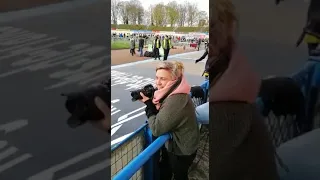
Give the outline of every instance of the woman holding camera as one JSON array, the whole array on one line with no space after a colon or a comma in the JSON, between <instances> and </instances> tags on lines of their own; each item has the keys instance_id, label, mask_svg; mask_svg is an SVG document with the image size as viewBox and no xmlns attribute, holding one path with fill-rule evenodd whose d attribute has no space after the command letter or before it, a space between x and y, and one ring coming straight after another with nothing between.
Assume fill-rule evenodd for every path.
<instances>
[{"instance_id":1,"label":"woman holding camera","mask_svg":"<svg viewBox=\"0 0 320 180\"><path fill-rule=\"evenodd\" d=\"M172 139L167 142L165 146L167 151L170 165L171 175L173 174L174 180L188 180L188 170L196 156L196 152L198 147L200 134L198 125L196 120L195 109L193 103L189 94L191 87L186 80L183 74L184 68L182 63L178 62L161 62L156 69L156 78L155 80L157 89L154 94L153 99L148 98L142 93L139 94L143 97L140 101L146 104L147 106L145 110L148 118L148 123L153 135L157 137L169 132L172 136ZM172 177L166 177L171 180Z\"/></svg>"}]
</instances>

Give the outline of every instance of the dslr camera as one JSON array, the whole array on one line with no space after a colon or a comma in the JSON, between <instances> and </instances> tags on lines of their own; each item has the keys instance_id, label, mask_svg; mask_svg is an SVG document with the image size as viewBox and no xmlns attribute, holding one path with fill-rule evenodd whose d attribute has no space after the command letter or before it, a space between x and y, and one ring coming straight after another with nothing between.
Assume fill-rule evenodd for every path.
<instances>
[{"instance_id":1,"label":"dslr camera","mask_svg":"<svg viewBox=\"0 0 320 180\"><path fill-rule=\"evenodd\" d=\"M66 110L72 115L68 118L67 123L69 127L74 128L79 126L85 123L90 120L91 121L98 121L104 118L104 114L100 111L96 105L94 99L98 96L105 102L110 109L111 105L111 79L107 80L109 81L104 81L97 85L88 88L82 91L67 93L61 93L62 96L66 97L65 106Z\"/></svg>"},{"instance_id":2,"label":"dslr camera","mask_svg":"<svg viewBox=\"0 0 320 180\"><path fill-rule=\"evenodd\" d=\"M154 88L152 84L149 84L140 89L133 91L131 91L131 95L132 99L133 102L138 100L142 99L142 95L141 97L140 93L141 92L146 96L151 99L153 98L154 93L157 89L158 88Z\"/></svg>"}]
</instances>

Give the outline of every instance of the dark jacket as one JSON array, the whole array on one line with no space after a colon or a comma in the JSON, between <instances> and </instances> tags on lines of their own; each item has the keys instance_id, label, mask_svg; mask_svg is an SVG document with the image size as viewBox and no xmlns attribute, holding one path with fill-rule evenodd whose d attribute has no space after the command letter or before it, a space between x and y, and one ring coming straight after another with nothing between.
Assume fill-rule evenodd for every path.
<instances>
[{"instance_id":1,"label":"dark jacket","mask_svg":"<svg viewBox=\"0 0 320 180\"><path fill-rule=\"evenodd\" d=\"M264 120L257 109L254 105L238 102L210 102L209 110L210 114L210 141L209 146L210 158L210 179L217 180L279 180L276 161L275 149L270 138L270 135L265 124Z\"/></svg>"},{"instance_id":2,"label":"dark jacket","mask_svg":"<svg viewBox=\"0 0 320 180\"><path fill-rule=\"evenodd\" d=\"M141 38L139 40L139 47L142 47L143 49L144 45L144 40L145 39Z\"/></svg>"},{"instance_id":3,"label":"dark jacket","mask_svg":"<svg viewBox=\"0 0 320 180\"><path fill-rule=\"evenodd\" d=\"M214 59L212 58L208 58L205 65L205 71L208 72L209 72L209 69L211 65L212 64ZM207 57L208 55L208 49L207 47L204 53L197 61L201 61Z\"/></svg>"},{"instance_id":4,"label":"dark jacket","mask_svg":"<svg viewBox=\"0 0 320 180\"><path fill-rule=\"evenodd\" d=\"M312 23L312 31L318 33L320 33L320 0L311 0L310 4L309 5L307 17L307 23Z\"/></svg>"},{"instance_id":5,"label":"dark jacket","mask_svg":"<svg viewBox=\"0 0 320 180\"><path fill-rule=\"evenodd\" d=\"M312 18L318 18L319 20L320 16L319 18L320 12L320 1L318 0L311 0L309 5L307 17L309 21L311 17Z\"/></svg>"},{"instance_id":6,"label":"dark jacket","mask_svg":"<svg viewBox=\"0 0 320 180\"><path fill-rule=\"evenodd\" d=\"M147 105L146 110L146 114L148 118L148 123L153 135L157 137L166 133L170 132L172 135L172 140L170 140L166 143L166 147L168 151L173 153L176 155L190 155L194 153L197 149L199 145L200 137L200 133L196 117L194 105L189 94L174 94L174 95L167 97L162 104L160 108L158 114L154 105L150 99L144 103Z\"/></svg>"}]
</instances>

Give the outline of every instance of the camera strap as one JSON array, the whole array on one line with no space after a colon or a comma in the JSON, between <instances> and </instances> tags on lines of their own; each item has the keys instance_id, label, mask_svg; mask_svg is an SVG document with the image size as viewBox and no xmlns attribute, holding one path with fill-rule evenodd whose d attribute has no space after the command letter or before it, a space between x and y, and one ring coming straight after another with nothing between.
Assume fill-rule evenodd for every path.
<instances>
[{"instance_id":1,"label":"camera strap","mask_svg":"<svg viewBox=\"0 0 320 180\"><path fill-rule=\"evenodd\" d=\"M182 77L180 77L175 83L174 85L173 83L173 85L168 91L159 101L160 104L162 104L165 99L179 86L182 80Z\"/></svg>"}]
</instances>

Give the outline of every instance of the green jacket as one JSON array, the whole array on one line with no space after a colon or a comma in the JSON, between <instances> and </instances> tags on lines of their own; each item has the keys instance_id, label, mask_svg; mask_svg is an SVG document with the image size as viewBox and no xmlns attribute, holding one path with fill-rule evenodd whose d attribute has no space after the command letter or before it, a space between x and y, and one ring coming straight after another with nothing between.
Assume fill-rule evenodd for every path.
<instances>
[{"instance_id":1,"label":"green jacket","mask_svg":"<svg viewBox=\"0 0 320 180\"><path fill-rule=\"evenodd\" d=\"M196 118L195 110L194 105L189 95L190 94L176 94L166 98L162 104L157 115L150 116L148 119L148 123L151 130L154 136L159 136L168 132L172 134L173 138L166 143L166 147L168 151L173 153L176 155L190 155L194 153L198 149L200 138L200 133L198 124Z\"/></svg>"}]
</instances>

